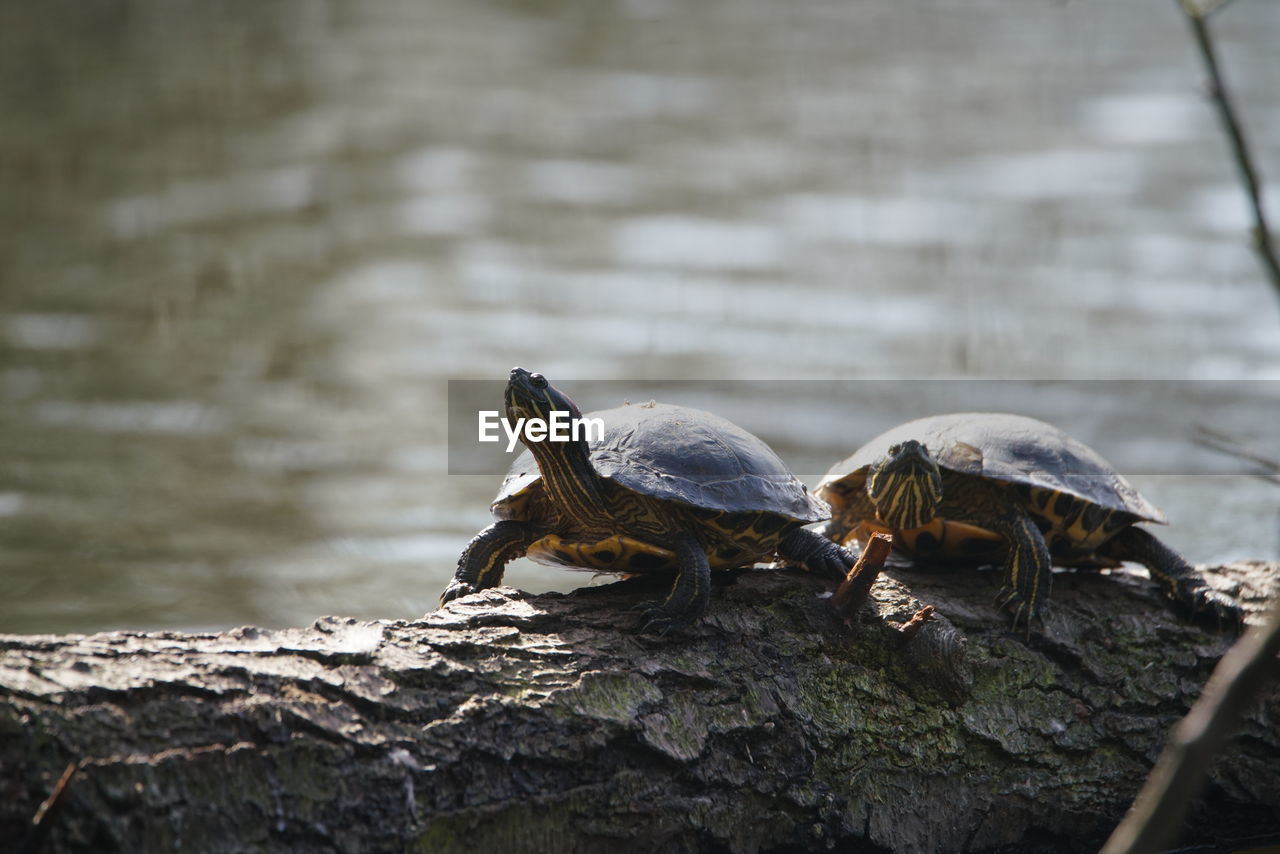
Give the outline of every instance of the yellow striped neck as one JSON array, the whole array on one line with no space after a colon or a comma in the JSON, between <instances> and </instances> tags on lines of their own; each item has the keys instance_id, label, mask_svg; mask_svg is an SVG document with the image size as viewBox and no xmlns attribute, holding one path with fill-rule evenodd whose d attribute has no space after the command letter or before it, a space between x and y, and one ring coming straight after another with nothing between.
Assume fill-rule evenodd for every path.
<instances>
[{"instance_id":1,"label":"yellow striped neck","mask_svg":"<svg viewBox=\"0 0 1280 854\"><path fill-rule=\"evenodd\" d=\"M549 497L568 517L584 525L608 523L607 501L602 480L591 465L588 444L583 440L560 442L545 440L538 442L526 442L536 461Z\"/></svg>"},{"instance_id":2,"label":"yellow striped neck","mask_svg":"<svg viewBox=\"0 0 1280 854\"><path fill-rule=\"evenodd\" d=\"M925 474L909 468L904 471L889 470L889 466L882 466L873 471L867 482L867 492L879 519L892 528L900 530L908 530L924 526L935 517L941 495L934 489L934 482Z\"/></svg>"}]
</instances>

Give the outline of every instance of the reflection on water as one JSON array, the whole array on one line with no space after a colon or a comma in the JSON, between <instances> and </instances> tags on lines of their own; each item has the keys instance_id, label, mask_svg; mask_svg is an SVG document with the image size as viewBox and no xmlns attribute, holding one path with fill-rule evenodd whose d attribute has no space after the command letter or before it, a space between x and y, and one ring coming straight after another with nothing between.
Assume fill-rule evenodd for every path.
<instances>
[{"instance_id":1,"label":"reflection on water","mask_svg":"<svg viewBox=\"0 0 1280 854\"><path fill-rule=\"evenodd\" d=\"M282 3L229 7L188 1L91 4L60 1L0 7L0 570L10 594L0 601L0 631L301 624L324 612L399 618L431 609L463 543L485 523L496 477L446 475L446 379L499 378L521 363L563 380L902 378L944 377L1280 379L1280 314L1248 248L1243 204L1213 113L1197 94L1193 48L1173 5L861 4L743 2L686 7L647 0L612 3ZM1167 539L1197 560L1280 556L1275 488L1244 476L1163 476L1139 483L1175 520ZM1264 172L1280 162L1280 100L1276 80L1280 19L1262 4L1237 4L1214 22ZM798 470L820 470L911 406L868 404L866 420L834 425L821 407L784 413L746 392L714 405L771 441ZM1096 443L1105 451L1141 443L1144 424L1185 418L1188 401L1162 401ZM584 577L521 562L508 577L527 589L574 586ZM1270 424L1242 425L1236 430L1265 444ZM1088 414L1093 400L1060 400Z\"/></svg>"}]
</instances>

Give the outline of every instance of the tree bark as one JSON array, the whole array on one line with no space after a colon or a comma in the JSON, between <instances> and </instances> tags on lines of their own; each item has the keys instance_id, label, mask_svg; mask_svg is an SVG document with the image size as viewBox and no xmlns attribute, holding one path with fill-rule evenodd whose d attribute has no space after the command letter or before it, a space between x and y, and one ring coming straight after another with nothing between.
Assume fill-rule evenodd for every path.
<instances>
[{"instance_id":1,"label":"tree bark","mask_svg":"<svg viewBox=\"0 0 1280 854\"><path fill-rule=\"evenodd\" d=\"M537 597L504 587L468 597L412 623L323 618L307 629L240 628L222 634L110 633L87 636L0 636L0 840L44 851L501 851L505 852L838 850L842 851L1095 851L1124 813L1166 740L1235 636L1185 623L1165 608L1143 579L1125 572L1058 574L1045 624L1029 637L993 608L994 573L886 571L853 631L828 614L821 581L796 571L721 572L707 617L688 630L657 638L634 634L631 607L660 593L660 583L639 580ZM1280 691L1272 684L1210 771L1210 788L1188 822L1188 841L1280 833ZM1276 590L1276 564L1243 563L1206 570L1208 578L1256 612ZM928 603L937 615L908 641L892 629Z\"/></svg>"}]
</instances>

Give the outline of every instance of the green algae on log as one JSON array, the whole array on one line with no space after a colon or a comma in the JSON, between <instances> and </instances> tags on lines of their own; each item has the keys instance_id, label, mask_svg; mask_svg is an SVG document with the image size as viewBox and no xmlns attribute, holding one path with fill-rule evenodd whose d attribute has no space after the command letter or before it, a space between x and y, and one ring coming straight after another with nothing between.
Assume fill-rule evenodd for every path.
<instances>
[{"instance_id":1,"label":"green algae on log","mask_svg":"<svg viewBox=\"0 0 1280 854\"><path fill-rule=\"evenodd\" d=\"M626 631L642 580L537 597L503 587L467 597L414 622L362 622L328 617L303 630L238 629L221 634L111 633L88 636L0 636L0 839L20 840L70 762L77 768L46 823L42 851L616 851L735 851L837 848L850 851L1096 850L1127 808L1177 719L1188 709L1233 637L1177 621L1144 580L1124 572L1058 574L1047 621L1029 640L993 607L994 576L888 570L876 583L857 633L830 617L821 581L796 570L730 573L705 618L685 632L655 639ZM1272 686L1210 772L1210 788L1188 824L1188 841L1280 831L1280 691ZM1274 564L1242 563L1204 571L1256 613L1274 592L1278 569ZM894 630L927 603L937 611L910 639Z\"/></svg>"}]
</instances>

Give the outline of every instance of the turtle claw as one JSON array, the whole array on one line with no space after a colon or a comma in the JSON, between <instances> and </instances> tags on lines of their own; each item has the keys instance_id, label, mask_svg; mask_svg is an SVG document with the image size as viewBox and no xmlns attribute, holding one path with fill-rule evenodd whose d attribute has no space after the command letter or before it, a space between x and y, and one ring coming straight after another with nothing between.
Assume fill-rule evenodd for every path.
<instances>
[{"instance_id":1,"label":"turtle claw","mask_svg":"<svg viewBox=\"0 0 1280 854\"><path fill-rule=\"evenodd\" d=\"M1011 630L1017 631L1020 625L1025 625L1028 637L1031 632L1031 621L1039 615L1039 609L1029 602L1020 592L1006 586L995 596L995 604L999 609L1012 612Z\"/></svg>"},{"instance_id":2,"label":"turtle claw","mask_svg":"<svg viewBox=\"0 0 1280 854\"><path fill-rule=\"evenodd\" d=\"M630 607L626 609L626 613L638 615L639 621L636 630L640 633L644 633L648 631L651 623L655 617L655 612L660 609L652 603L644 602Z\"/></svg>"},{"instance_id":3,"label":"turtle claw","mask_svg":"<svg viewBox=\"0 0 1280 854\"><path fill-rule=\"evenodd\" d=\"M449 602L461 597L478 591L480 589L467 582L461 581L455 578L449 584L439 598L439 604L442 606Z\"/></svg>"},{"instance_id":4,"label":"turtle claw","mask_svg":"<svg viewBox=\"0 0 1280 854\"><path fill-rule=\"evenodd\" d=\"M633 610L639 610L641 614L641 620L637 631L642 634L652 634L662 638L673 630L679 629L688 624L691 620L689 616L674 613L660 604L650 604L639 606Z\"/></svg>"},{"instance_id":5,"label":"turtle claw","mask_svg":"<svg viewBox=\"0 0 1280 854\"><path fill-rule=\"evenodd\" d=\"M857 563L857 556L847 549L841 546L837 546L837 551L827 563L833 573L843 576Z\"/></svg>"},{"instance_id":6,"label":"turtle claw","mask_svg":"<svg viewBox=\"0 0 1280 854\"><path fill-rule=\"evenodd\" d=\"M1188 586L1180 591L1182 601L1192 618L1205 622L1216 622L1219 630L1229 626L1233 628L1237 633L1242 630L1244 623L1244 611L1233 598L1205 585Z\"/></svg>"},{"instance_id":7,"label":"turtle claw","mask_svg":"<svg viewBox=\"0 0 1280 854\"><path fill-rule=\"evenodd\" d=\"M834 547L814 559L805 567L820 577L825 577L843 580L850 570L857 563L857 558L845 548L833 543Z\"/></svg>"},{"instance_id":8,"label":"turtle claw","mask_svg":"<svg viewBox=\"0 0 1280 854\"><path fill-rule=\"evenodd\" d=\"M847 562L832 555L823 558L804 565L805 569L820 578L842 580L856 561L851 560Z\"/></svg>"},{"instance_id":9,"label":"turtle claw","mask_svg":"<svg viewBox=\"0 0 1280 854\"><path fill-rule=\"evenodd\" d=\"M685 626L693 621L693 615L679 613L668 607L666 603L661 601L648 601L634 605L627 609L627 613L640 615L636 630L639 634L649 634L663 637L671 631Z\"/></svg>"}]
</instances>

